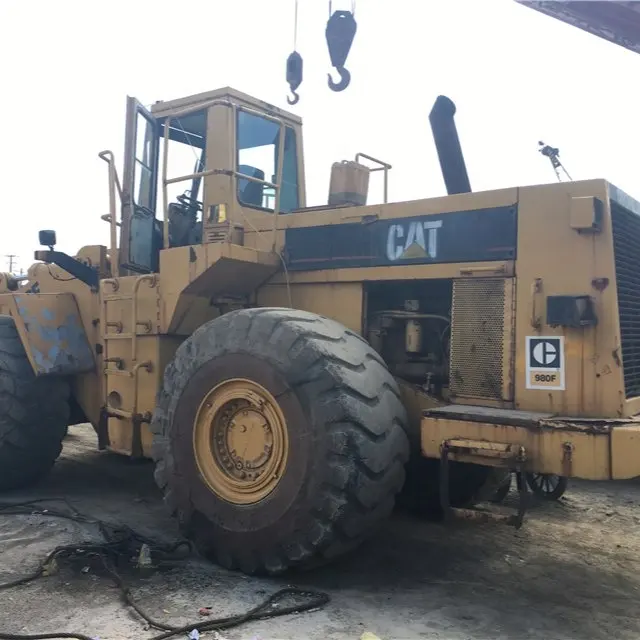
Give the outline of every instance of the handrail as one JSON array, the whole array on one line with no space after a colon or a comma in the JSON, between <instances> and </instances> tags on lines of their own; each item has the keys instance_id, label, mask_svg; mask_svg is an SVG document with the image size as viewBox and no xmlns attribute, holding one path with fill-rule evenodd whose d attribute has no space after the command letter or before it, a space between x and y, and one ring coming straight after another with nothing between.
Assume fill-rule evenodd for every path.
<instances>
[{"instance_id":1,"label":"handrail","mask_svg":"<svg viewBox=\"0 0 640 640\"><path fill-rule=\"evenodd\" d=\"M214 169L205 171L198 172L174 178L167 179L167 185L216 174L221 175L235 176L241 178L254 182L260 183L273 188L278 188L277 184L237 171L225 169Z\"/></svg>"},{"instance_id":2,"label":"handrail","mask_svg":"<svg viewBox=\"0 0 640 640\"><path fill-rule=\"evenodd\" d=\"M272 251L276 252L276 244L277 224L280 206L281 192L281 186L283 174L284 152L285 130L284 124L281 121L279 130L278 149L278 165L276 169L276 178L278 182L277 186L275 186L275 192L272 234Z\"/></svg>"},{"instance_id":3,"label":"handrail","mask_svg":"<svg viewBox=\"0 0 640 640\"><path fill-rule=\"evenodd\" d=\"M384 171L383 184L383 198L385 205L388 201L388 172L393 166L373 157L367 154L359 152L355 157L355 162L358 162L360 158L364 158L376 164L381 165L375 168L369 168L370 172L380 171Z\"/></svg>"},{"instance_id":4,"label":"handrail","mask_svg":"<svg viewBox=\"0 0 640 640\"><path fill-rule=\"evenodd\" d=\"M115 158L113 152L109 150L106 150L99 153L98 156L102 159L108 163L112 163L115 170ZM114 179L115 179L115 183L120 199L122 199L122 195L123 193L121 184L116 169Z\"/></svg>"},{"instance_id":5,"label":"handrail","mask_svg":"<svg viewBox=\"0 0 640 640\"><path fill-rule=\"evenodd\" d=\"M116 189L122 206L122 188L118 176L113 152L109 150L104 150L97 155L108 164L109 194L109 214L100 217L104 220L108 221L110 225L110 258L113 274L117 259L117 226L118 226L116 210Z\"/></svg>"}]
</instances>

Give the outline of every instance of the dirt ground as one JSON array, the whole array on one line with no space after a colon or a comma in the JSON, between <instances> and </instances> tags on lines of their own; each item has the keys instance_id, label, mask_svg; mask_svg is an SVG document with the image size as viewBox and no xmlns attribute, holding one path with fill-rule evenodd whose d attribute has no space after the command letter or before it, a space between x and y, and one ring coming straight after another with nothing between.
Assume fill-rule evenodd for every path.
<instances>
[{"instance_id":1,"label":"dirt ground","mask_svg":"<svg viewBox=\"0 0 640 640\"><path fill-rule=\"evenodd\" d=\"M504 638L611 640L637 639L640 635L638 605L640 577L640 482L620 483L572 483L561 502L534 505L520 532L501 525L462 523L445 525L417 520L398 513L375 539L338 565L295 577L295 585L329 592L332 600L323 610L252 623L223 633L225 639L358 639L366 629L386 640L414 638L493 640ZM152 466L96 451L93 433L84 426L71 427L64 453L50 477L37 489L1 497L4 501L65 495L78 510L106 520L123 522L152 537L178 538L175 524L166 514L152 479ZM112 583L90 572L64 570L53 576L0 594L0 632L28 634L56 631L76 631L104 640L151 637L154 633L129 609L123 606ZM214 614L227 615L244 611L287 583L282 580L255 579L230 573L197 558L170 570L138 578L132 583L135 596L155 618L181 625L197 619L199 607L212 606ZM0 583L33 571L41 558L55 546L90 538L87 526L64 520L30 515L0 517Z\"/></svg>"}]
</instances>

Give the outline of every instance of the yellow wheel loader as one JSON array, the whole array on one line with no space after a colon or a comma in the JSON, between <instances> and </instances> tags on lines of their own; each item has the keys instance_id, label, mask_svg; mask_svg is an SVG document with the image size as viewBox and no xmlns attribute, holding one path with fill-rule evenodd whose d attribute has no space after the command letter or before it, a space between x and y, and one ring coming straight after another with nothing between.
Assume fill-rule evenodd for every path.
<instances>
[{"instance_id":1,"label":"yellow wheel loader","mask_svg":"<svg viewBox=\"0 0 640 640\"><path fill-rule=\"evenodd\" d=\"M292 114L229 88L144 107L128 98L124 170L119 176L111 152L99 154L108 166L110 246L85 246L73 257L55 249L55 232L44 231L26 282L4 274L0 282L0 487L6 490L34 483L53 466L67 425L90 421L101 449L156 460L155 476L170 509L201 550L222 565L248 572L279 573L291 567L321 563L354 548L388 517L398 499L417 510L481 520L498 519L520 526L528 500L525 482L517 513L495 513L497 507L479 508L512 471L604 480L640 475L640 281L636 248L640 239L640 204L603 179L472 193L454 122L455 105L443 95L434 103L430 120L448 195L408 202L386 202L391 165L363 153L333 164L327 206L306 206L301 119ZM369 180L383 180L384 203L367 206Z\"/></svg>"}]
</instances>

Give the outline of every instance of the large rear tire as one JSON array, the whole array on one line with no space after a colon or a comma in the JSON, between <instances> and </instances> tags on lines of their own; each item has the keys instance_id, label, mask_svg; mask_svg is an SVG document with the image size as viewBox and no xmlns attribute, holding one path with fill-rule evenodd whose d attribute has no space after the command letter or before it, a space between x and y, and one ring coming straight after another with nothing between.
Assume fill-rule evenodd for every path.
<instances>
[{"instance_id":1,"label":"large rear tire","mask_svg":"<svg viewBox=\"0 0 640 640\"><path fill-rule=\"evenodd\" d=\"M29 362L12 318L8 316L0 316L0 490L18 489L34 484L48 473L61 452L62 444L69 418L69 385L64 379L46 376L36 377Z\"/></svg>"},{"instance_id":2,"label":"large rear tire","mask_svg":"<svg viewBox=\"0 0 640 640\"><path fill-rule=\"evenodd\" d=\"M320 564L358 546L392 512L395 499L404 482L404 465L408 458L408 442L405 432L406 415L396 383L383 362L365 340L334 321L311 313L289 309L266 308L233 311L202 326L180 346L165 373L152 423L156 479L171 510L201 551L224 566L248 573L280 573L292 567Z\"/></svg>"}]
</instances>

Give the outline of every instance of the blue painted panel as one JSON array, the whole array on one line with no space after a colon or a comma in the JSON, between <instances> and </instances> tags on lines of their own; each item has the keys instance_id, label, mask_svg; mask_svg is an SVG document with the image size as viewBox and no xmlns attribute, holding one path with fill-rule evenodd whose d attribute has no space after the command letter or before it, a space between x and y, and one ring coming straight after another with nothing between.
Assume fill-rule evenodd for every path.
<instances>
[{"instance_id":1,"label":"blue painted panel","mask_svg":"<svg viewBox=\"0 0 640 640\"><path fill-rule=\"evenodd\" d=\"M63 294L18 294L14 296L18 317L16 321L23 326L18 327L25 343L25 347L34 367L36 375L69 375L92 371L95 366L94 356L82 323L75 297L69 293Z\"/></svg>"}]
</instances>

